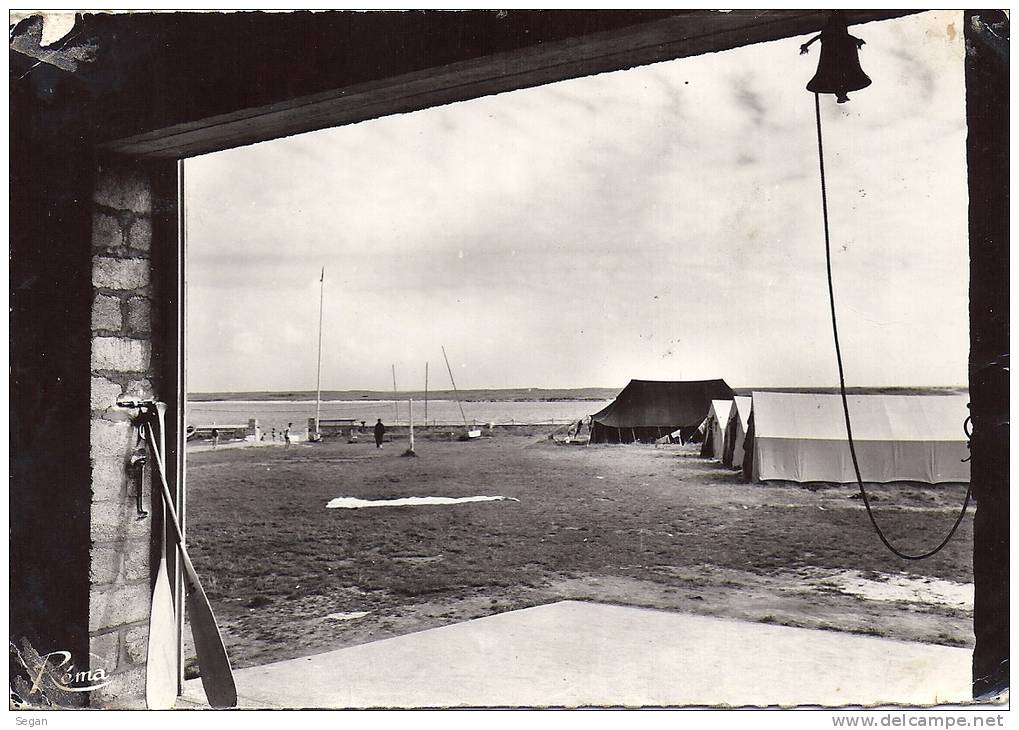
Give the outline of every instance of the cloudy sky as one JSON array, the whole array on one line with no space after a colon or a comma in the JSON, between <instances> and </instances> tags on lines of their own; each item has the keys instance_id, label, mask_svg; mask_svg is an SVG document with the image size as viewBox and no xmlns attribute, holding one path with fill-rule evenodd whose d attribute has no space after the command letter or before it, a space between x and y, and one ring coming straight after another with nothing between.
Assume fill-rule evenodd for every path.
<instances>
[{"instance_id":1,"label":"cloudy sky","mask_svg":"<svg viewBox=\"0 0 1019 730\"><path fill-rule=\"evenodd\" d=\"M829 386L837 384L826 289L813 96L803 88L816 69L819 45L800 57L797 38L493 96L204 156L186 161L189 375L191 391L315 388L320 267L326 266L323 389L390 388L392 363L401 389L421 388L427 360L433 388L446 386L440 345L446 345L460 388L622 386L631 378L676 379L723 377L733 386ZM965 383L968 345L965 120L961 13L939 12L853 28L866 42L860 61L874 83L843 106L821 97L837 301L848 382L852 385L952 385Z\"/></svg>"}]
</instances>

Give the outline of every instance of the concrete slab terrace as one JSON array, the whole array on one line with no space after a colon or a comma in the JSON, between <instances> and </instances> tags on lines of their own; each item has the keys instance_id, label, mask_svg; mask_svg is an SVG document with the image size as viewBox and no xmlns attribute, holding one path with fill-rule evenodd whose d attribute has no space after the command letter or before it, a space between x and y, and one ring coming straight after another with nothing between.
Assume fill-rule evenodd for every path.
<instances>
[{"instance_id":1,"label":"concrete slab terrace","mask_svg":"<svg viewBox=\"0 0 1019 730\"><path fill-rule=\"evenodd\" d=\"M565 601L501 614L303 658L239 670L235 673L241 708L343 708L663 706L923 705L966 702L970 696L970 651L963 649L817 630L737 621L647 609L571 601ZM179 707L201 707L205 702L200 680L187 681Z\"/></svg>"}]
</instances>

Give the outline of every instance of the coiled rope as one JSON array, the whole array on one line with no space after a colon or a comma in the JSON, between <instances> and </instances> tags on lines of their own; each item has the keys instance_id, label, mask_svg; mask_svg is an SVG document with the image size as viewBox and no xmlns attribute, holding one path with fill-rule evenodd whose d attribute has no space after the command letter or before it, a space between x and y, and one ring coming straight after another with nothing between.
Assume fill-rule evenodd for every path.
<instances>
[{"instance_id":1,"label":"coiled rope","mask_svg":"<svg viewBox=\"0 0 1019 730\"><path fill-rule=\"evenodd\" d=\"M962 508L953 526L945 538L934 548L921 554L907 554L896 548L887 538L876 520L862 479L854 442L845 383L844 369L839 339L833 283L828 209L826 187L819 94L815 93L815 107L824 232L827 276L833 335L839 374L840 391L851 458L858 487L870 521L882 543L895 555L906 560L921 560L933 556L945 547L955 534L966 513L971 496L971 484L968 485Z\"/></svg>"}]
</instances>

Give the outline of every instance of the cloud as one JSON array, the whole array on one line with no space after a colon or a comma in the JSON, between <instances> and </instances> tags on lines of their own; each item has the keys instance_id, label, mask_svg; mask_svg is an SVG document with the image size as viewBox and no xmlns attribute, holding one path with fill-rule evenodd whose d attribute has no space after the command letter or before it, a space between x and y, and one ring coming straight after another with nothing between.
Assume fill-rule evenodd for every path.
<instances>
[{"instance_id":1,"label":"cloud","mask_svg":"<svg viewBox=\"0 0 1019 730\"><path fill-rule=\"evenodd\" d=\"M387 387L389 365L413 373L445 343L467 367L472 386L617 385L632 377L725 377L735 384L831 384L832 371L812 96L803 89L817 60L798 56L799 38L782 41L517 91L196 158L185 163L188 234L190 372L196 389L305 388L313 386L320 266L327 267L325 381L330 388ZM844 106L822 100L837 287L853 382L867 384L963 383L966 371L966 192L962 40L943 30L959 13L929 13L858 28L865 40L864 67L875 83Z\"/></svg>"}]
</instances>

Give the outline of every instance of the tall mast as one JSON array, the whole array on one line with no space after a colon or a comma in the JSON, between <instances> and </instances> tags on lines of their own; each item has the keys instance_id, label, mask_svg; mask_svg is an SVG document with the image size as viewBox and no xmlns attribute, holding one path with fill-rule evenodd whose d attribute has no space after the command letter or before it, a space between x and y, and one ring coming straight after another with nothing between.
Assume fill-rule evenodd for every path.
<instances>
[{"instance_id":1,"label":"tall mast","mask_svg":"<svg viewBox=\"0 0 1019 730\"><path fill-rule=\"evenodd\" d=\"M324 299L324 267L323 265L320 278L320 311L318 341L318 356L316 386L315 436L316 440L320 437L320 412L321 390L321 372L322 350L323 311Z\"/></svg>"},{"instance_id":2,"label":"tall mast","mask_svg":"<svg viewBox=\"0 0 1019 730\"><path fill-rule=\"evenodd\" d=\"M428 397L428 363L426 360L425 373L425 380L424 413L424 421L426 427L427 425L427 419Z\"/></svg>"},{"instance_id":3,"label":"tall mast","mask_svg":"<svg viewBox=\"0 0 1019 730\"><path fill-rule=\"evenodd\" d=\"M444 358L457 401L465 427L467 429L467 422L458 393L452 371L443 345L442 350Z\"/></svg>"}]
</instances>

